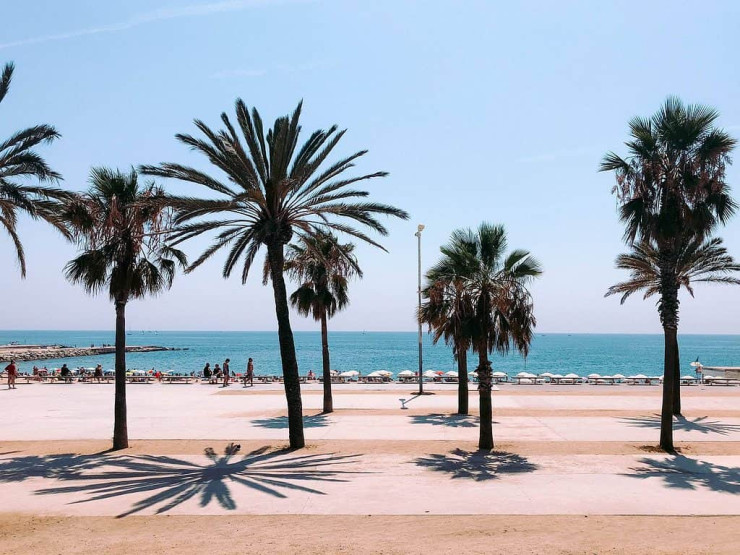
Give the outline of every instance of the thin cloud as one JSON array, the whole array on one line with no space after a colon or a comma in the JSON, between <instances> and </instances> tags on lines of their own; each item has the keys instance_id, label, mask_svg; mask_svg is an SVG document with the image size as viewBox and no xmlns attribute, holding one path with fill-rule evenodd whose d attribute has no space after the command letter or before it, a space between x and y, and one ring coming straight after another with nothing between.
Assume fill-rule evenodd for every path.
<instances>
[{"instance_id":1,"label":"thin cloud","mask_svg":"<svg viewBox=\"0 0 740 555\"><path fill-rule=\"evenodd\" d=\"M533 163L554 161L563 158L569 158L578 157L596 154L597 152L594 148L580 147L578 148L562 150L533 156L519 158L516 162L523 163Z\"/></svg>"},{"instance_id":2,"label":"thin cloud","mask_svg":"<svg viewBox=\"0 0 740 555\"><path fill-rule=\"evenodd\" d=\"M220 71L210 75L210 79L221 79L247 77L260 77L266 75L269 71L262 69L234 69ZM294 65L287 65L283 64L275 66L271 71L288 74L292 73L310 71L322 68L328 67L332 64L326 61L320 61Z\"/></svg>"},{"instance_id":3,"label":"thin cloud","mask_svg":"<svg viewBox=\"0 0 740 555\"><path fill-rule=\"evenodd\" d=\"M140 14L122 22L62 33L28 38L6 43L0 43L0 49L44 43L48 42L66 40L80 37L105 33L119 32L143 25L174 19L198 17L222 13L241 11L252 8L290 3L304 3L312 0L224 0L222 1L171 8L164 8Z\"/></svg>"},{"instance_id":4,"label":"thin cloud","mask_svg":"<svg viewBox=\"0 0 740 555\"><path fill-rule=\"evenodd\" d=\"M240 77L259 77L263 76L268 72L265 70L248 70L237 69L235 70L226 70L217 72L209 76L214 79L220 79Z\"/></svg>"}]
</instances>

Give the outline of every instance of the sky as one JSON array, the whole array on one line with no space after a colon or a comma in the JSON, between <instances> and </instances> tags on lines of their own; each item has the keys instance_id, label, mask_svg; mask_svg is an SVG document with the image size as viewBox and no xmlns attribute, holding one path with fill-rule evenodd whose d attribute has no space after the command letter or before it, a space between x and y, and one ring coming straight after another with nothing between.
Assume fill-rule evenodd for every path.
<instances>
[{"instance_id":1,"label":"sky","mask_svg":"<svg viewBox=\"0 0 740 555\"><path fill-rule=\"evenodd\" d=\"M740 4L731 1L689 2L579 2L389 1L131 0L120 2L38 0L4 5L0 63L15 61L16 70L10 92L0 107L0 139L37 122L55 125L63 138L39 151L64 178L63 188L85 190L91 166L127 167L168 161L208 168L199 157L175 140L175 133L194 133L193 118L218 126L221 112L233 113L234 100L241 98L269 121L292 111L303 98L303 133L336 124L349 130L336 150L337 156L369 148L356 172L389 171L389 177L367 183L371 198L409 211L410 221L388 220L387 253L364 245L356 248L365 279L351 284L351 306L331 321L330 330L415 330L417 265L416 225L424 223L421 252L423 269L432 265L453 230L487 221L506 225L510 247L528 249L541 261L545 274L532 286L539 331L550 333L660 333L654 300L603 298L608 287L627 276L614 268L614 257L625 250L610 175L597 173L600 158L611 149L623 155L629 119L653 114L669 94L719 109L719 125L740 138L740 36L737 32ZM106 295L92 297L64 280L62 269L76 250L48 226L24 219L19 228L27 252L28 278L21 281L9 237L0 232L0 329L113 329L114 309ZM258 272L243 286L238 278L221 278L222 254L190 274L177 276L173 289L156 298L129 303L127 323L131 330L276 330L272 289L262 286ZM686 333L740 333L740 287L698 285L694 299L682 294L680 331ZM740 258L740 215L719 232L731 253ZM740 197L740 166L731 166L727 179ZM293 314L295 330L316 330L317 323ZM198 192L178 182L162 183L172 193ZM196 240L184 248L195 259L207 243Z\"/></svg>"}]
</instances>

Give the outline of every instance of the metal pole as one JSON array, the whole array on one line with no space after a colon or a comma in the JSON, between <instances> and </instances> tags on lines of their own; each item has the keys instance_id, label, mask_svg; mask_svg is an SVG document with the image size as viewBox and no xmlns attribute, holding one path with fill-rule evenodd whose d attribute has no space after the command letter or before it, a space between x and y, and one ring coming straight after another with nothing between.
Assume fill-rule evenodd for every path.
<instances>
[{"instance_id":1,"label":"metal pole","mask_svg":"<svg viewBox=\"0 0 740 555\"><path fill-rule=\"evenodd\" d=\"M418 337L419 359L419 395L423 395L423 377L422 372L423 368L422 355L422 323L420 317L418 320ZM421 295L421 232L424 226L419 226L419 229L416 234L418 241L418 305L419 313L420 315L422 293Z\"/></svg>"}]
</instances>

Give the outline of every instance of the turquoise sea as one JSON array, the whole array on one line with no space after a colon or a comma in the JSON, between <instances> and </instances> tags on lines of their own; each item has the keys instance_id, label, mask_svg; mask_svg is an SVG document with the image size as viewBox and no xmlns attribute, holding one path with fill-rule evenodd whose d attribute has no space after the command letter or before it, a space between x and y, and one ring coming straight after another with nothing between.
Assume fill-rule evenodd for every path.
<instances>
[{"instance_id":1,"label":"turquoise sea","mask_svg":"<svg viewBox=\"0 0 740 555\"><path fill-rule=\"evenodd\" d=\"M492 357L494 369L512 375L522 371L564 373L572 372L584 376L591 373L610 374L615 373L657 375L662 372L663 336L657 335L537 334L527 360L514 354ZM232 371L243 372L248 357L253 357L257 374L280 374L280 365L277 332L237 332L129 331L127 337L128 345L156 345L184 349L179 351L127 354L128 369L144 369L200 371L206 362L221 364L225 358L230 358ZM417 334L413 332L333 332L329 337L333 368L341 371L358 370L364 374L383 369L396 373L405 369L415 370L418 366ZM680 337L682 373L694 373L689 363L699 358L705 365L740 366L740 335L685 335ZM16 341L23 344L59 344L79 347L114 343L113 331L0 331L0 345ZM316 332L296 332L295 337L300 373L321 369L320 333ZM429 336L424 333L424 369L447 371L457 369L450 348L442 344L432 346ZM23 372L30 371L33 365L55 368L65 362L71 367L90 367L100 363L106 369L114 367L114 355L22 362L19 369ZM475 369L477 358L470 355L469 360L470 371Z\"/></svg>"}]
</instances>

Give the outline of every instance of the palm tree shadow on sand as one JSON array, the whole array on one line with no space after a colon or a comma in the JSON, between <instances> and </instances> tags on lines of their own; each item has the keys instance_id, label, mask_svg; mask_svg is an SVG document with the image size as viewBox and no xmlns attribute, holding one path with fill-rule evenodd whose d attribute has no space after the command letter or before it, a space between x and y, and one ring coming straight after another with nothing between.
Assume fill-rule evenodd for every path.
<instances>
[{"instance_id":1,"label":"palm tree shadow on sand","mask_svg":"<svg viewBox=\"0 0 740 555\"><path fill-rule=\"evenodd\" d=\"M413 415L409 417L413 424L430 424L435 426L462 427L470 428L479 426L479 418L474 416L455 414L430 414L426 415Z\"/></svg>"},{"instance_id":2,"label":"palm tree shadow on sand","mask_svg":"<svg viewBox=\"0 0 740 555\"><path fill-rule=\"evenodd\" d=\"M84 493L87 497L72 503L84 503L144 493L149 495L136 501L130 509L117 516L123 517L156 507L156 514L164 513L193 498L199 499L199 505L204 508L214 501L227 510L234 510L237 506L231 490L232 486L243 486L258 492L279 498L287 498L290 493L298 492L326 495L315 486L321 483L349 481L348 476L362 473L337 468L358 459L359 455L337 455L331 454L297 455L291 450L270 451L268 447L262 447L237 458L238 446L230 443L222 455L217 455L211 447L204 450L208 461L204 464L166 456L121 456L111 457L87 456L80 466L75 466L70 457L50 461L51 467L44 464L44 457L31 457L34 461L0 463L0 481L10 481L5 474L7 470L13 471L15 480L20 480L25 471L28 477L42 476L77 483L35 491L37 495Z\"/></svg>"},{"instance_id":3,"label":"palm tree shadow on sand","mask_svg":"<svg viewBox=\"0 0 740 555\"><path fill-rule=\"evenodd\" d=\"M252 421L252 424L259 427L274 429L287 429L289 425L288 416L280 416L271 418L257 419ZM330 423L325 414L317 414L304 416L303 423L304 428L316 428L327 427Z\"/></svg>"},{"instance_id":4,"label":"palm tree shadow on sand","mask_svg":"<svg viewBox=\"0 0 740 555\"><path fill-rule=\"evenodd\" d=\"M482 481L498 479L504 474L526 473L535 471L538 467L527 459L517 454L497 451L467 451L460 449L456 449L447 454L433 454L413 460L416 465L447 474L454 479L458 478L469 479L476 481Z\"/></svg>"},{"instance_id":5,"label":"palm tree shadow on sand","mask_svg":"<svg viewBox=\"0 0 740 555\"><path fill-rule=\"evenodd\" d=\"M681 416L676 416L673 421L673 430L692 431L704 434L717 434L726 436L734 432L740 432L740 425L728 424L723 423L717 420L708 420L709 417L705 416L691 419ZM634 427L660 429L661 423L661 418L659 414L655 414L651 416L639 417L629 417L620 419L620 421Z\"/></svg>"},{"instance_id":6,"label":"palm tree shadow on sand","mask_svg":"<svg viewBox=\"0 0 740 555\"><path fill-rule=\"evenodd\" d=\"M724 466L679 455L664 459L643 458L638 461L644 466L632 468L632 473L625 475L634 478L642 479L653 478L661 478L669 488L675 488L695 490L702 487L713 491L740 494L740 468Z\"/></svg>"}]
</instances>

